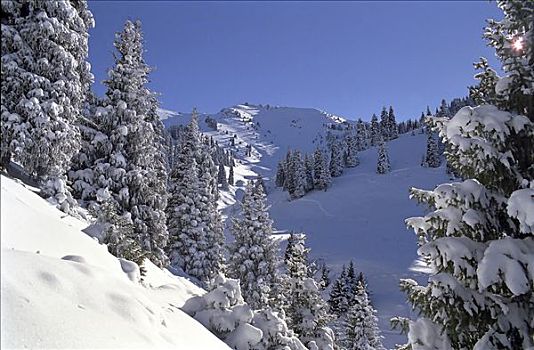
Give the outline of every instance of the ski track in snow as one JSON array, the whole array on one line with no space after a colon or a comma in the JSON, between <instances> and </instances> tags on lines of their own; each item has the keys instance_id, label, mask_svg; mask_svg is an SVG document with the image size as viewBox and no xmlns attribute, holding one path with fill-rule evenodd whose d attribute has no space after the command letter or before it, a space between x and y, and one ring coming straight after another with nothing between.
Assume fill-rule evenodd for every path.
<instances>
[{"instance_id":1,"label":"ski track in snow","mask_svg":"<svg viewBox=\"0 0 534 350\"><path fill-rule=\"evenodd\" d=\"M322 205L320 201L316 200L309 199L304 197L304 198L297 199L301 202L307 202L315 204L324 215L328 217L332 217L335 215L333 215L326 210Z\"/></svg>"}]
</instances>

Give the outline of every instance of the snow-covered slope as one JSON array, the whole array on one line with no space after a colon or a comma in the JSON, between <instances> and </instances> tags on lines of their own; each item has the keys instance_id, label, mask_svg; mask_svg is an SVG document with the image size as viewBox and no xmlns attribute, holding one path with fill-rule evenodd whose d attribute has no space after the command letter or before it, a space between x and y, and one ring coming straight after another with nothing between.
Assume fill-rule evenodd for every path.
<instances>
[{"instance_id":1,"label":"snow-covered slope","mask_svg":"<svg viewBox=\"0 0 534 350\"><path fill-rule=\"evenodd\" d=\"M131 280L133 274L124 272L120 261L108 253L106 247L100 244L83 232L88 224L63 214L20 183L2 175L1 180L1 258L1 342L2 348L170 348L193 349L227 349L226 345L178 308L190 297L204 292L184 278L177 277L150 264L146 267L148 272L143 286ZM131 266L124 262L124 270Z\"/></svg>"},{"instance_id":2,"label":"snow-covered slope","mask_svg":"<svg viewBox=\"0 0 534 350\"><path fill-rule=\"evenodd\" d=\"M449 180L443 168L422 168L420 164L426 145L426 134L406 134L388 143L392 169L391 173L383 175L376 174L377 149L373 148L360 153L360 165L351 169L345 169L343 176L333 179L332 187L325 192L314 191L297 200L289 201L287 193L275 188L273 180L268 182L270 210L276 228L280 230L301 230L307 233L313 257L325 260L336 274L349 259L354 261L357 269L364 272L368 279L372 301L378 310L381 329L386 338L384 343L388 348L404 341L403 337L390 330L389 318L398 315L409 315L410 309L398 287L399 279L405 277L417 278L421 273L418 268L415 235L405 227L404 219L421 214L423 210L410 200L408 192L410 187L429 188ZM312 109L238 105L209 116L218 122L218 131L213 130L204 122L207 115L200 115L200 127L218 142L220 146L236 151L239 163L236 171L247 175L243 178L253 178L260 174L266 179L274 180L277 162L284 157L288 149L297 149L309 154L318 145L324 145L328 125L338 125L346 123L345 119ZM166 127L189 122L190 114L177 114L164 120ZM238 183L231 190L239 196L244 183ZM247 144L252 146L252 156L246 157L244 151ZM231 147L231 137L237 135L235 147ZM230 211L238 210L229 206Z\"/></svg>"},{"instance_id":3,"label":"snow-covered slope","mask_svg":"<svg viewBox=\"0 0 534 350\"><path fill-rule=\"evenodd\" d=\"M410 187L429 188L448 180L442 168L433 169L423 168L419 165L425 145L426 135L405 135L388 143L392 169L391 173L380 175L376 174L377 151L373 148L360 153L360 165L351 169L346 169L342 176L334 179L332 187L325 192L312 192L297 200L288 201L287 193L277 190L270 194L271 207L270 213L278 229L295 230L302 230L307 233L313 257L324 259L331 266L338 270L350 260L354 261L357 269L364 272L368 279L372 302L378 311L381 330L386 337L384 344L389 347L404 340L396 332L390 330L389 320L392 316L409 315L409 307L398 287L399 279L407 277L416 279L419 274L417 266L416 241L413 231L406 229L404 219L421 214L422 209L409 199L408 191Z\"/></svg>"},{"instance_id":4,"label":"snow-covered slope","mask_svg":"<svg viewBox=\"0 0 534 350\"><path fill-rule=\"evenodd\" d=\"M174 117L178 115L178 113L173 111L161 108L158 108L157 112L161 120L164 120L170 117Z\"/></svg>"},{"instance_id":5,"label":"snow-covered slope","mask_svg":"<svg viewBox=\"0 0 534 350\"><path fill-rule=\"evenodd\" d=\"M132 282L119 261L108 253L106 248L86 234L87 223L65 215L54 208L27 187L12 179L1 176L2 301L1 316L3 347L59 348L92 347L157 347L213 349L225 348L224 344L195 321L178 309L187 298L204 292L185 279L149 264L144 286ZM311 192L301 199L289 201L287 193L274 188L273 180L267 182L271 215L278 230L301 230L307 233L313 257L323 259L337 272L343 264L352 259L368 278L373 303L378 310L386 347L404 340L389 329L389 318L394 315L409 315L409 309L398 289L399 278L409 276L417 279L415 236L405 228L404 219L422 212L408 197L408 189L412 186L428 188L448 180L443 169L422 168L419 164L425 148L425 135L405 135L389 143L392 172L385 175L376 175L376 148L360 152L360 166L345 171L326 192ZM286 155L288 148L310 153L318 145L324 146L329 125L340 126L346 122L343 118L312 109L238 105L209 116L218 123L216 131L205 115L200 115L201 129L225 148L231 149L236 153L235 183L228 192L222 192L220 204L224 219L240 210L236 200L242 196L246 180L261 176L268 180L274 179L277 162ZM188 123L190 115L164 110L162 118L167 127ZM246 156L246 147L251 147L251 156ZM278 236L282 242L286 234Z\"/></svg>"},{"instance_id":6,"label":"snow-covered slope","mask_svg":"<svg viewBox=\"0 0 534 350\"><path fill-rule=\"evenodd\" d=\"M226 108L215 114L210 115L200 114L200 127L207 134L214 137L222 147L231 148L237 152L237 156L252 167L255 172L267 176L272 174L272 169L281 158L285 156L288 149L298 149L304 152L312 152L317 145L324 145L326 141L327 125L339 125L347 122L344 118L314 109L309 108L277 107L249 105L239 105L232 107ZM174 125L185 125L190 119L190 114L176 113L172 116L168 114L161 114L164 125L168 128ZM218 124L218 130L214 131L206 122L207 117L216 120ZM248 144L252 146L252 157L245 157L245 148ZM235 146L231 147L231 138L236 136ZM254 167L255 163L261 163Z\"/></svg>"}]
</instances>

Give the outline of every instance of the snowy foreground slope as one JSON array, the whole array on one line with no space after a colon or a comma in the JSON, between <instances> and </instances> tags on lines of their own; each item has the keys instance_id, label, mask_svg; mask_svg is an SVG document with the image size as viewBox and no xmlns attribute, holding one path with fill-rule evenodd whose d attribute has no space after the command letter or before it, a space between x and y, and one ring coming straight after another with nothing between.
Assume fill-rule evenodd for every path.
<instances>
[{"instance_id":1,"label":"snowy foreground slope","mask_svg":"<svg viewBox=\"0 0 534 350\"><path fill-rule=\"evenodd\" d=\"M82 231L87 227L86 223L63 214L19 182L1 175L1 239L2 245L1 260L1 348L169 348L192 349L228 349L228 347L202 326L179 309L189 297L205 293L184 278L177 277L150 264L146 267L148 272L143 286L133 281L135 274L124 272L120 261L108 253L107 249ZM124 270L128 271L129 264L124 264Z\"/></svg>"},{"instance_id":2,"label":"snowy foreground slope","mask_svg":"<svg viewBox=\"0 0 534 350\"><path fill-rule=\"evenodd\" d=\"M418 279L422 274L417 264L416 241L413 231L407 229L404 220L409 217L422 214L424 208L418 207L414 201L410 200L408 191L410 187L431 188L448 180L443 167L434 169L420 167L420 163L426 146L426 134L402 135L398 139L388 142L392 171L384 175L376 174L377 149L373 148L359 153L360 165L346 170L341 177L334 178L332 186L325 192L314 191L297 200L289 201L287 193L273 187L277 162L285 156L288 149L311 153L317 145L324 146L326 141L327 126L343 123L344 119L312 109L281 107L267 107L248 105L237 105L208 116L218 122L218 130L213 130L204 122L207 115L200 115L200 124L204 132L218 141L219 145L227 149L233 149L239 162L236 171L245 174L244 178L254 178L259 174L267 180L271 217L277 230L304 231L307 235L313 258L324 259L335 274L352 259L359 271L363 271L368 279L372 301L378 310L380 326L385 337L384 345L391 349L397 343L404 342L404 337L390 330L389 319L393 316L410 314L410 309L398 287L399 279L407 277ZM190 114L167 113L163 121L167 127L186 124L190 119ZM231 189L239 196L243 183L238 181ZM247 157L244 152L247 145L252 146L252 155ZM238 211L237 206L229 206L227 210ZM230 141L236 135L235 147Z\"/></svg>"}]
</instances>

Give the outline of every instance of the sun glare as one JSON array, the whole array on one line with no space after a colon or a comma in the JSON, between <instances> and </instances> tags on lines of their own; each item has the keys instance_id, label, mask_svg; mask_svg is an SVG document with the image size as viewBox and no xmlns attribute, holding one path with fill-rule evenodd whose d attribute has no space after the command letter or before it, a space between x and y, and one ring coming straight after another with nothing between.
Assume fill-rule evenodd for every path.
<instances>
[{"instance_id":1,"label":"sun glare","mask_svg":"<svg viewBox=\"0 0 534 350\"><path fill-rule=\"evenodd\" d=\"M523 38L521 37L514 39L513 46L514 50L519 51L523 50L524 47Z\"/></svg>"}]
</instances>

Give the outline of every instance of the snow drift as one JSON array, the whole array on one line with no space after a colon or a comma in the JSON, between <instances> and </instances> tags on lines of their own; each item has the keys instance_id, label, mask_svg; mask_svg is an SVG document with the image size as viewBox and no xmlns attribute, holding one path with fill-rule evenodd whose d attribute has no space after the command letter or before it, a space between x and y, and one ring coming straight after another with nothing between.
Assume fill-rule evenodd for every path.
<instances>
[{"instance_id":1,"label":"snow drift","mask_svg":"<svg viewBox=\"0 0 534 350\"><path fill-rule=\"evenodd\" d=\"M1 286L1 304L2 348L146 348L227 349L229 348L200 324L179 309L188 298L205 293L184 278L175 276L165 270L161 270L148 261L147 274L142 285L136 282L135 271L129 263L121 262L107 252L107 248L82 232L87 223L65 215L20 183L2 175L1 180L2 215L1 220L2 257Z\"/></svg>"}]
</instances>

